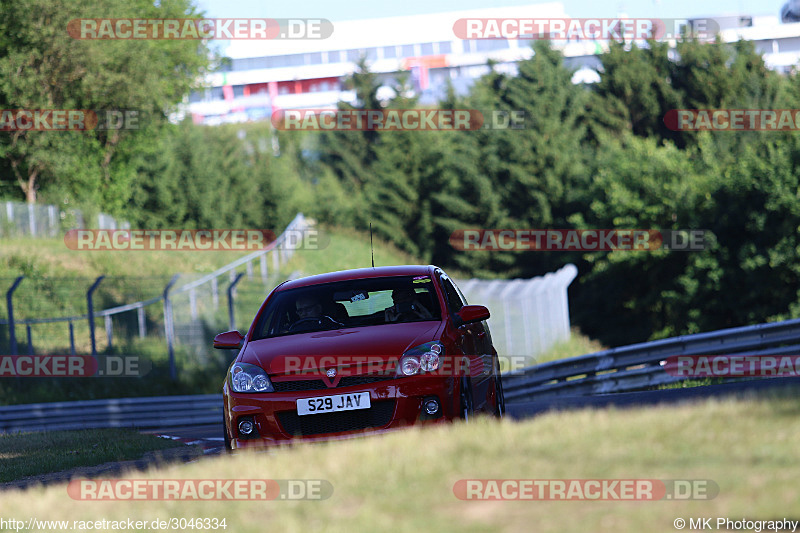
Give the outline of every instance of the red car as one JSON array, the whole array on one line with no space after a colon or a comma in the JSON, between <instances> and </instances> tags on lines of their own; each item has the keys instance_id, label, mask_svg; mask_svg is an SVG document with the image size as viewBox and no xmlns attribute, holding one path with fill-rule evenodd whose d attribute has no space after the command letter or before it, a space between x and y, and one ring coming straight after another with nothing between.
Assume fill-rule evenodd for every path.
<instances>
[{"instance_id":1,"label":"red car","mask_svg":"<svg viewBox=\"0 0 800 533\"><path fill-rule=\"evenodd\" d=\"M486 322L490 315L486 307L468 304L452 280L436 266L398 266L351 270L312 276L280 284L267 296L245 337L235 331L218 334L213 347L240 350L230 367L223 386L225 443L228 449L337 438L376 433L417 424L435 424L459 418L468 419L475 412L486 412L501 417L505 411L498 358Z\"/></svg>"}]
</instances>

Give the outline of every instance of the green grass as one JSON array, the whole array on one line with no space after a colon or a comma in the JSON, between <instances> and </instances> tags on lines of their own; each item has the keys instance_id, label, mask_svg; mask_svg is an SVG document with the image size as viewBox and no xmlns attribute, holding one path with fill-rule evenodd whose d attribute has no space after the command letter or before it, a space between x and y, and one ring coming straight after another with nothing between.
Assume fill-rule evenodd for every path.
<instances>
[{"instance_id":1,"label":"green grass","mask_svg":"<svg viewBox=\"0 0 800 533\"><path fill-rule=\"evenodd\" d=\"M3 467L0 471L0 483L11 481L30 476L62 471L77 467L95 466L108 462L140 459L147 452L186 446L181 443L167 439L141 434L133 430L113 429L96 429L90 430L27 433L11 434L0 434L0 457Z\"/></svg>"},{"instance_id":2,"label":"green grass","mask_svg":"<svg viewBox=\"0 0 800 533\"><path fill-rule=\"evenodd\" d=\"M657 389L671 389L688 388L713 385L724 383L727 381L734 381L732 380L727 380L721 377L707 377L709 378L691 379L686 379L676 382L659 386Z\"/></svg>"},{"instance_id":3,"label":"green grass","mask_svg":"<svg viewBox=\"0 0 800 533\"><path fill-rule=\"evenodd\" d=\"M596 532L672 531L675 518L724 517L739 519L795 518L800 492L796 447L800 436L800 404L795 397L776 397L768 399L712 401L698 404L629 410L590 410L547 414L520 423L480 419L473 423L410 429L378 437L313 445L302 445L266 453L244 453L141 473L130 477L158 479L323 479L333 484L333 496L323 501L228 501L76 502L69 497L63 485L4 494L0 502L0 517L23 519L29 516L53 520L123 520L135 514L151 519L203 517L225 518L229 531L262 532L267 524L272 531L395 532L481 532L485 531ZM608 501L465 501L455 498L452 486L461 479L709 479L719 485L719 494L712 500L632 502Z\"/></svg>"},{"instance_id":4,"label":"green grass","mask_svg":"<svg viewBox=\"0 0 800 533\"><path fill-rule=\"evenodd\" d=\"M320 231L323 237L319 241L325 244L317 250L297 250L288 264L289 271L298 270L305 275L311 275L355 268L365 268L371 266L370 237L368 232L362 232L351 229L322 227ZM419 264L419 260L384 241L373 238L375 267L410 264Z\"/></svg>"}]
</instances>

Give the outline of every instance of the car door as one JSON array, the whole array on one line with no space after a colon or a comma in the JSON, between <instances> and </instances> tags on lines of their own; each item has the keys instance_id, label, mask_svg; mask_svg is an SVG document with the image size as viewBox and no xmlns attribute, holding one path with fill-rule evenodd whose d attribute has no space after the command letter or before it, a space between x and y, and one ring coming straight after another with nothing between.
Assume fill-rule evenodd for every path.
<instances>
[{"instance_id":1,"label":"car door","mask_svg":"<svg viewBox=\"0 0 800 533\"><path fill-rule=\"evenodd\" d=\"M483 321L470 324L464 324L458 328L457 342L463 354L469 358L469 374L473 389L473 400L475 410L483 410L488 408L487 403L489 395L489 388L491 384L492 353L489 348L490 344L486 327ZM441 284L446 298L449 310L453 314L457 313L467 302L464 296L454 283L446 274L442 273L440 277Z\"/></svg>"}]
</instances>

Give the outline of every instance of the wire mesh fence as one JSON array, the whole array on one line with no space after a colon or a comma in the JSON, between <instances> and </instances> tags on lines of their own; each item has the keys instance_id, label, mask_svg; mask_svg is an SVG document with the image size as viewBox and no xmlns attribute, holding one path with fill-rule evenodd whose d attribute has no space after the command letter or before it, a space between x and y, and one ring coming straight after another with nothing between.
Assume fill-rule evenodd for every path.
<instances>
[{"instance_id":1,"label":"wire mesh fence","mask_svg":"<svg viewBox=\"0 0 800 533\"><path fill-rule=\"evenodd\" d=\"M475 279L457 282L469 302L486 306L491 311L491 317L488 322L491 330L493 343L499 354L506 355L536 356L544 353L557 343L569 339L570 327L567 289L577 275L577 268L569 263L556 272L529 279L503 280L481 280Z\"/></svg>"},{"instance_id":2,"label":"wire mesh fence","mask_svg":"<svg viewBox=\"0 0 800 533\"><path fill-rule=\"evenodd\" d=\"M6 303L4 316L0 316L0 354L43 354L108 353L121 346L135 346L135 341L153 339L167 344L173 378L175 370L173 357L176 343L183 345L200 366L208 360L211 342L215 333L248 323L266 294L280 281L279 271L293 255L295 243L291 236L308 228L305 218L299 213L283 233L266 248L247 255L209 274L176 275L171 277L125 277L103 276L96 278L55 278L36 276L0 279L0 287L5 287Z\"/></svg>"},{"instance_id":3,"label":"wire mesh fence","mask_svg":"<svg viewBox=\"0 0 800 533\"><path fill-rule=\"evenodd\" d=\"M0 237L19 237L56 238L69 229L86 227L87 221L82 211L75 209L60 209L54 205L45 205L6 201L0 204ZM97 229L126 229L130 227L130 223L117 221L114 217L100 212L96 218L95 222Z\"/></svg>"}]
</instances>

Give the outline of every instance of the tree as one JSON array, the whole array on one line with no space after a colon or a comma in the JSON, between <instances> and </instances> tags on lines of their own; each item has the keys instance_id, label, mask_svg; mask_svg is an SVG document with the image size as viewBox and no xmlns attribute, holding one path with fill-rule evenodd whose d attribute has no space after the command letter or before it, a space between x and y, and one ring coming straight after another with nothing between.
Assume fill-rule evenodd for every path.
<instances>
[{"instance_id":1,"label":"tree","mask_svg":"<svg viewBox=\"0 0 800 533\"><path fill-rule=\"evenodd\" d=\"M581 195L585 192L589 179L585 164L588 152L583 142L585 136L584 121L588 93L584 89L571 83L573 73L563 65L563 56L545 41L535 41L533 58L519 63L516 76L492 72L477 82L469 98L470 106L484 111L486 115L524 113L524 121L520 129L484 129L464 134L474 136L479 148L477 163L478 173L487 177L500 200L491 202L495 209L487 219L512 228L566 228L570 218L582 205ZM538 275L563 265L564 257L541 254L495 253L490 261L497 261L492 268L503 268L508 275ZM511 264L515 266L509 271L504 267Z\"/></svg>"},{"instance_id":2,"label":"tree","mask_svg":"<svg viewBox=\"0 0 800 533\"><path fill-rule=\"evenodd\" d=\"M601 56L602 65L600 82L594 87L591 100L590 129L593 133L591 137L596 140L601 131L618 135L626 131L642 137L654 136L661 140L669 140L682 147L682 134L668 130L663 123L663 117L668 110L682 108L684 104L683 93L672 86L672 78L675 68L668 43L650 42L643 48L631 43L622 43L611 41L609 51Z\"/></svg>"},{"instance_id":3,"label":"tree","mask_svg":"<svg viewBox=\"0 0 800 533\"><path fill-rule=\"evenodd\" d=\"M170 0L157 3L147 0L96 0L78 3L67 0L6 0L0 6L0 102L3 109L136 110L139 115L141 129L137 131L116 129L79 132L53 132L22 130L0 133L0 153L12 175L1 178L17 181L28 202L36 202L38 192L58 182L58 192L117 210L125 206L133 173L119 152L130 153L134 145L149 134L147 127L162 119L188 92L211 63L210 53L202 41L181 40L78 40L69 35L67 25L72 19L118 17L120 13L139 18L199 18L189 0Z\"/></svg>"}]
</instances>

